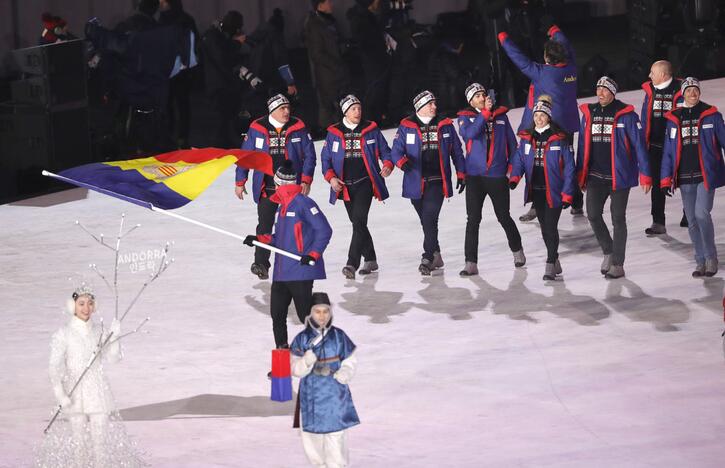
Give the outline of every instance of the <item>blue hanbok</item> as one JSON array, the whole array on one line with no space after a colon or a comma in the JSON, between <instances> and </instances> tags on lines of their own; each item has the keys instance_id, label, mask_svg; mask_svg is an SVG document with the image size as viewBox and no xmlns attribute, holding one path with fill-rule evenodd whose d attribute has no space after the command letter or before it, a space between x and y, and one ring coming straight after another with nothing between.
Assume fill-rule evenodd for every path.
<instances>
[{"instance_id":1,"label":"blue hanbok","mask_svg":"<svg viewBox=\"0 0 725 468\"><path fill-rule=\"evenodd\" d=\"M294 366L293 373L301 377L299 392L302 431L318 434L325 434L344 430L360 423L347 382L351 376L354 367L345 363L357 347L343 331L333 326L325 329L323 336L318 329L309 326L296 336L290 348L292 354L301 359L307 350L312 349L318 360L309 369L302 359ZM354 358L347 362L353 365ZM339 375L334 375L342 369Z\"/></svg>"}]
</instances>

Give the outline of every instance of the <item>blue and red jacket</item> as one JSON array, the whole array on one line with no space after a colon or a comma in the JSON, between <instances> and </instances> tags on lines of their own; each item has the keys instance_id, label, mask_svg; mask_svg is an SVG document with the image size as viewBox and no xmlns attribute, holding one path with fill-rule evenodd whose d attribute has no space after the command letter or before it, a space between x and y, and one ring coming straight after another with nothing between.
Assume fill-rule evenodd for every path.
<instances>
[{"instance_id":1,"label":"blue and red jacket","mask_svg":"<svg viewBox=\"0 0 725 468\"><path fill-rule=\"evenodd\" d=\"M312 139L305 125L301 120L291 117L291 124L286 131L285 144L285 158L291 161L294 168L298 175L297 183L312 183L316 161L316 156ZM270 133L268 129L261 121L268 118L266 116L252 122L241 148L245 150L253 150L265 152L269 152L269 145ZM253 185L252 189L254 201L258 203L264 189L264 173L255 170L253 177ZM244 186L248 178L249 169L238 167L236 171L236 186Z\"/></svg>"},{"instance_id":2,"label":"blue and red jacket","mask_svg":"<svg viewBox=\"0 0 725 468\"><path fill-rule=\"evenodd\" d=\"M551 208L558 208L562 206L562 202L572 204L575 185L575 168L574 159L565 134L558 133L551 136L546 143L544 166L547 205ZM519 132L520 140L519 146L511 161L512 166L510 181L518 183L525 173L526 181L524 203L528 203L530 199L535 153L532 134L528 131Z\"/></svg>"},{"instance_id":3,"label":"blue and red jacket","mask_svg":"<svg viewBox=\"0 0 725 468\"><path fill-rule=\"evenodd\" d=\"M360 141L364 164L371 181L374 197L381 201L387 199L389 195L384 179L380 174L380 159L384 166L394 168L390 156L390 148L375 122L368 122L367 126L362 130ZM343 133L334 124L328 127L328 133L321 152L322 171L325 179L329 182L333 177L344 180L343 172L345 153L345 139ZM349 202L349 195L346 185L339 194L330 188L330 203L334 204L339 197Z\"/></svg>"},{"instance_id":4,"label":"blue and red jacket","mask_svg":"<svg viewBox=\"0 0 725 468\"><path fill-rule=\"evenodd\" d=\"M464 142L466 150L466 176L505 177L509 171L509 158L516 150L516 138L506 114L508 110L506 107L499 107L492 112L484 109L480 112L470 109L461 110L458 114L459 133ZM493 123L489 141L487 127L490 120Z\"/></svg>"},{"instance_id":5,"label":"blue and red jacket","mask_svg":"<svg viewBox=\"0 0 725 468\"><path fill-rule=\"evenodd\" d=\"M407 161L411 162L412 168L404 173L402 192L403 197L411 199L419 199L423 196L424 184L422 173L421 142L422 137L420 128L412 116L402 119L394 138L391 156L393 163L399 168ZM451 119L445 118L438 122L437 127L440 165L443 187L443 193L445 197L451 197L453 193L451 182L451 158L457 172L457 178L465 180L465 161L460 141Z\"/></svg>"},{"instance_id":6,"label":"blue and red jacket","mask_svg":"<svg viewBox=\"0 0 725 468\"><path fill-rule=\"evenodd\" d=\"M647 81L641 85L641 86L645 93L645 97L643 103L640 117L642 124L646 147L649 151L651 134L651 124L653 112L653 102L654 86L651 81ZM673 78L674 82L678 84L676 93L673 95L672 106L672 111L683 104L684 98L679 88L679 84L683 81L678 78Z\"/></svg>"},{"instance_id":7,"label":"blue and red jacket","mask_svg":"<svg viewBox=\"0 0 725 468\"><path fill-rule=\"evenodd\" d=\"M723 149L725 145L725 126L722 115L715 106L711 106L702 112L698 121L699 143L698 148L700 167L702 172L704 187L709 191L725 185L725 162L723 158ZM660 187L678 187L677 175L681 159L682 139L680 114L681 108L669 112L664 115L668 120L664 145Z\"/></svg>"},{"instance_id":8,"label":"blue and red jacket","mask_svg":"<svg viewBox=\"0 0 725 468\"><path fill-rule=\"evenodd\" d=\"M312 198L301 194L301 185L285 185L277 188L276 192L271 196L270 200L279 204L273 235L267 234L259 234L256 238L260 241L301 256L310 254L315 260L315 266L303 265L298 261L276 253L274 262L273 275L273 281L299 281L321 279L326 279L324 263L322 255L332 237L332 229L326 218Z\"/></svg>"},{"instance_id":9,"label":"blue and red jacket","mask_svg":"<svg viewBox=\"0 0 725 468\"><path fill-rule=\"evenodd\" d=\"M632 105L627 105L616 113L612 124L611 143L611 156L612 190L632 188L639 184L646 185L652 185L652 179L649 167L648 155L644 142L642 127ZM589 170L592 126L591 108L599 104L582 104L580 108L582 115L580 126L576 164L578 185L584 191Z\"/></svg>"},{"instance_id":10,"label":"blue and red jacket","mask_svg":"<svg viewBox=\"0 0 725 468\"><path fill-rule=\"evenodd\" d=\"M551 39L560 43L567 49L569 57L567 62L554 65L544 64L534 62L521 51L505 32L499 33L498 38L505 51L512 61L531 81L527 102L518 131L522 131L530 127L533 121L532 109L539 96L544 94L552 96L553 102L552 120L559 124L567 131L573 134L578 131L579 119L577 108L577 70L574 51L568 40L558 27L554 24L547 33Z\"/></svg>"}]
</instances>

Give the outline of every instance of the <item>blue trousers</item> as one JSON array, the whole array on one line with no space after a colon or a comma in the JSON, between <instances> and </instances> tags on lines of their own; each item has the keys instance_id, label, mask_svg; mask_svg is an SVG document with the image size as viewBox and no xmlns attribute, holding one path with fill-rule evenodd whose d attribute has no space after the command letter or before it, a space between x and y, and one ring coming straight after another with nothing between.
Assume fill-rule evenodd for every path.
<instances>
[{"instance_id":1,"label":"blue trousers","mask_svg":"<svg viewBox=\"0 0 725 468\"><path fill-rule=\"evenodd\" d=\"M434 252L440 252L440 248L438 240L438 221L444 198L442 187L442 181L434 181L426 182L422 198L410 200L419 217L423 229L424 237L424 241L423 246L424 250L423 257L432 261Z\"/></svg>"},{"instance_id":2,"label":"blue trousers","mask_svg":"<svg viewBox=\"0 0 725 468\"><path fill-rule=\"evenodd\" d=\"M679 187L681 192L684 211L689 224L688 231L695 250L695 260L698 265L704 264L706 259L710 259L717 260L717 251L714 236L714 228L711 216L715 194L715 190L706 190L703 183L697 184L684 184Z\"/></svg>"}]
</instances>

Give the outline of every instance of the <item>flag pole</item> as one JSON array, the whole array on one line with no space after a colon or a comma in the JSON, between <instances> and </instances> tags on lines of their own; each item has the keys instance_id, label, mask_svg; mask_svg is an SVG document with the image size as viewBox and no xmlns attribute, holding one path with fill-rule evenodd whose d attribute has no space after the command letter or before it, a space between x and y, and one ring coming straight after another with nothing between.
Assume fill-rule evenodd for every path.
<instances>
[{"instance_id":1,"label":"flag pole","mask_svg":"<svg viewBox=\"0 0 725 468\"><path fill-rule=\"evenodd\" d=\"M151 205L151 210L155 212L187 222L240 240L244 241L247 236L242 236L190 218ZM256 240L252 242L255 246L277 253L295 260L300 261L302 257L293 253L280 249L271 245L260 242ZM314 266L314 261L309 264Z\"/></svg>"},{"instance_id":2,"label":"flag pole","mask_svg":"<svg viewBox=\"0 0 725 468\"><path fill-rule=\"evenodd\" d=\"M159 208L148 202L125 196L121 197L116 193L87 184L83 184L82 186L116 198L120 198L138 205L146 207L155 212L193 224L198 226L239 240L244 241L245 237L178 214L170 211ZM284 256L288 257L297 261L301 261L301 256L255 240L253 243L256 246ZM42 175L54 178L75 185L79 185L79 183L71 179L45 170L43 170ZM316 261L312 261L309 265L314 265Z\"/></svg>"}]
</instances>

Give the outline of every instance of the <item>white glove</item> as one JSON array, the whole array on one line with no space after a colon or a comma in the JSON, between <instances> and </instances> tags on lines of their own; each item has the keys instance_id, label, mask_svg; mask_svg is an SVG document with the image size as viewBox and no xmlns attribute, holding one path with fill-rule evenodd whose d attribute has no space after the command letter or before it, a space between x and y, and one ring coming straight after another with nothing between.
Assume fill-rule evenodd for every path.
<instances>
[{"instance_id":1,"label":"white glove","mask_svg":"<svg viewBox=\"0 0 725 468\"><path fill-rule=\"evenodd\" d=\"M248 82L252 88L257 89L258 86L262 84L262 80L256 76L246 67L242 66L239 70L239 78L244 80Z\"/></svg>"},{"instance_id":2,"label":"white glove","mask_svg":"<svg viewBox=\"0 0 725 468\"><path fill-rule=\"evenodd\" d=\"M59 398L58 402L61 407L64 408L71 406L72 402L72 400L68 396L64 394L63 396Z\"/></svg>"},{"instance_id":3,"label":"white glove","mask_svg":"<svg viewBox=\"0 0 725 468\"><path fill-rule=\"evenodd\" d=\"M116 338L120 337L121 323L117 318L114 318L111 325L108 331L114 334L112 335Z\"/></svg>"},{"instance_id":4,"label":"white glove","mask_svg":"<svg viewBox=\"0 0 725 468\"><path fill-rule=\"evenodd\" d=\"M310 349L305 352L305 353L303 357L305 364L309 367L313 365L317 361L317 357L315 353Z\"/></svg>"},{"instance_id":5,"label":"white glove","mask_svg":"<svg viewBox=\"0 0 725 468\"><path fill-rule=\"evenodd\" d=\"M345 385L349 382L352 376L351 369L344 367L339 368L333 375L334 379L339 383Z\"/></svg>"},{"instance_id":6,"label":"white glove","mask_svg":"<svg viewBox=\"0 0 725 468\"><path fill-rule=\"evenodd\" d=\"M252 88L256 90L262 83L262 80L257 77L253 77L255 78L252 78L250 82L249 82Z\"/></svg>"}]
</instances>

